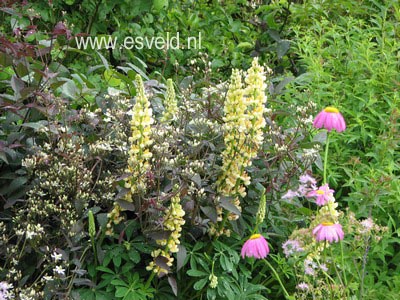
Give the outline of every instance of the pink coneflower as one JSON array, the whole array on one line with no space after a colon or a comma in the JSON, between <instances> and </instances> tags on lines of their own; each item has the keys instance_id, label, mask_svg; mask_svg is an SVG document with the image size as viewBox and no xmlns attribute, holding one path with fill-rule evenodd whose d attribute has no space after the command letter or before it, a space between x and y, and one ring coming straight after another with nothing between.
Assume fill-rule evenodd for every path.
<instances>
[{"instance_id":1,"label":"pink coneflower","mask_svg":"<svg viewBox=\"0 0 400 300\"><path fill-rule=\"evenodd\" d=\"M340 224L335 224L331 222L323 222L314 228L313 232L314 238L315 236L316 241L327 241L331 243L334 241L337 242L344 239L344 233Z\"/></svg>"},{"instance_id":2,"label":"pink coneflower","mask_svg":"<svg viewBox=\"0 0 400 300\"><path fill-rule=\"evenodd\" d=\"M318 114L314 120L313 125L316 128L324 128L330 131L334 129L338 132L343 132L346 128L346 126L345 121L342 115L339 111L339 110L334 107L327 107L319 113Z\"/></svg>"},{"instance_id":3,"label":"pink coneflower","mask_svg":"<svg viewBox=\"0 0 400 300\"><path fill-rule=\"evenodd\" d=\"M245 258L245 256L250 257L255 257L256 259L260 259L264 258L268 255L269 251L268 243L267 242L265 238L260 234L253 234L244 244L242 248L241 253L242 258Z\"/></svg>"},{"instance_id":4,"label":"pink coneflower","mask_svg":"<svg viewBox=\"0 0 400 300\"><path fill-rule=\"evenodd\" d=\"M316 197L316 204L320 206L324 205L329 201L334 199L333 196L334 190L329 188L328 184L324 184L316 190L310 191L307 195L307 197Z\"/></svg>"}]
</instances>

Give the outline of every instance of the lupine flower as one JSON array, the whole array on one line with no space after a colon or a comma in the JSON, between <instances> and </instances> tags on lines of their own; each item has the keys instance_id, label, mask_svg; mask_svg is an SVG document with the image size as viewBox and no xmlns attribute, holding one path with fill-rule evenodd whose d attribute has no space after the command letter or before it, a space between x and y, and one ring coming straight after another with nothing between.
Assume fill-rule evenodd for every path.
<instances>
[{"instance_id":1,"label":"lupine flower","mask_svg":"<svg viewBox=\"0 0 400 300\"><path fill-rule=\"evenodd\" d=\"M316 190L314 190L308 193L307 196L308 197L316 197L316 204L320 206L324 205L328 202L333 200L333 196L334 190L329 188L328 184L324 184Z\"/></svg>"},{"instance_id":2,"label":"lupine flower","mask_svg":"<svg viewBox=\"0 0 400 300\"><path fill-rule=\"evenodd\" d=\"M337 108L333 107L327 107L319 113L318 114L314 120L313 125L316 128L324 128L330 131L334 129L338 132L343 132L346 128L346 126L345 121L342 115Z\"/></svg>"},{"instance_id":3,"label":"lupine flower","mask_svg":"<svg viewBox=\"0 0 400 300\"><path fill-rule=\"evenodd\" d=\"M263 130L266 123L264 116L265 104L267 100L265 93L266 86L265 82L266 78L265 74L264 67L260 66L257 58L254 58L251 67L245 74L245 81L246 87L243 88L242 75L238 70L234 70L231 77L231 80L224 105L224 142L226 147L222 154L223 164L221 168L222 172L217 181L218 190L224 196L233 197L231 203L241 212L240 199L246 195L245 187L249 185L251 181L250 175L246 172L245 168L251 165L253 159L257 156L259 149L263 142ZM239 215L231 212L228 216L228 220L237 220Z\"/></svg>"},{"instance_id":4,"label":"lupine flower","mask_svg":"<svg viewBox=\"0 0 400 300\"><path fill-rule=\"evenodd\" d=\"M172 79L168 79L167 82L167 87L166 98L164 103L165 109L164 113L161 119L162 121L167 123L176 119L178 112L178 106L176 96Z\"/></svg>"},{"instance_id":5,"label":"lupine flower","mask_svg":"<svg viewBox=\"0 0 400 300\"><path fill-rule=\"evenodd\" d=\"M337 223L335 224L331 222L323 222L314 228L313 232L314 238L315 236L316 241L327 241L331 243L334 241L337 242L344 239L344 233L341 225Z\"/></svg>"},{"instance_id":6,"label":"lupine flower","mask_svg":"<svg viewBox=\"0 0 400 300\"><path fill-rule=\"evenodd\" d=\"M140 75L136 75L135 82L136 80L137 91L136 102L131 112L132 118L130 123L131 127L131 135L129 138L130 148L128 152L128 165L126 171L130 176L125 179L125 188L130 189L125 198L126 201L133 202L132 197L133 195L146 189L146 173L151 169L150 162L152 155L150 148L153 142L151 135L151 126L154 122L150 102L146 96L143 82Z\"/></svg>"},{"instance_id":7,"label":"lupine flower","mask_svg":"<svg viewBox=\"0 0 400 300\"><path fill-rule=\"evenodd\" d=\"M171 253L175 253L179 251L178 245L181 243L179 239L181 235L182 227L185 223L184 217L185 213L180 203L180 197L179 193L175 193L177 194L171 198L171 202L169 208L165 212L165 216L163 224L164 229L170 231L171 233L168 239L160 239L156 240L156 243L162 246L165 246L165 249L160 249L154 250L151 254L154 260L150 262L146 269L146 270L155 272L160 277L169 273L169 270L157 265L156 261L158 257L162 257L166 260L165 263L168 267L172 266L174 259L171 255Z\"/></svg>"},{"instance_id":8,"label":"lupine flower","mask_svg":"<svg viewBox=\"0 0 400 300\"><path fill-rule=\"evenodd\" d=\"M242 258L249 257L253 257L257 259L261 259L266 257L269 253L269 249L268 244L265 238L260 234L253 234L245 243L242 248L241 253Z\"/></svg>"},{"instance_id":9,"label":"lupine flower","mask_svg":"<svg viewBox=\"0 0 400 300\"><path fill-rule=\"evenodd\" d=\"M210 288L214 289L215 288L217 287L218 283L218 277L213 274L211 274L209 275L210 285L209 283Z\"/></svg>"}]
</instances>

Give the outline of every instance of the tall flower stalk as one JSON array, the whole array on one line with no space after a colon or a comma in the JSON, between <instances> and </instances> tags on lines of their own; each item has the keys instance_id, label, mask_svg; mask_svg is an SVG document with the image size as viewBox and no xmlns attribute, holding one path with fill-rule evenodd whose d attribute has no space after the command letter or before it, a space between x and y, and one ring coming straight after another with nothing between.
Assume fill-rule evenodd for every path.
<instances>
[{"instance_id":1,"label":"tall flower stalk","mask_svg":"<svg viewBox=\"0 0 400 300\"><path fill-rule=\"evenodd\" d=\"M265 125L265 120L263 116L266 101L265 90L266 86L265 81L264 68L259 65L257 57L252 61L252 66L245 75L246 88L243 87L242 76L239 70L234 70L231 77L231 80L224 107L224 142L226 147L222 154L223 164L221 169L222 171L217 181L218 192L223 196L229 197L239 212L241 211L240 199L246 195L246 186L250 185L251 179L245 169L252 164L252 161L257 155L259 148L263 141L263 132L262 130ZM235 220L240 216L236 213L231 211L224 219ZM222 208L218 207L217 212L221 220ZM219 232L215 232L220 235L222 227Z\"/></svg>"},{"instance_id":2,"label":"tall flower stalk","mask_svg":"<svg viewBox=\"0 0 400 300\"><path fill-rule=\"evenodd\" d=\"M131 129L131 137L129 138L130 148L128 152L128 165L126 171L130 176L125 179L125 188L129 189L126 200L132 202L132 195L146 191L146 173L151 170L150 161L152 154L149 149L153 142L151 138L151 126L154 121L152 114L152 110L150 107L150 103L144 92L144 87L142 79L140 75L136 75L136 83L137 89L136 102L132 110Z\"/></svg>"},{"instance_id":3,"label":"tall flower stalk","mask_svg":"<svg viewBox=\"0 0 400 300\"><path fill-rule=\"evenodd\" d=\"M167 82L167 89L164 104L165 110L163 115L161 119L162 122L167 123L168 123L176 119L178 111L178 105L175 92L174 85L172 79L168 79Z\"/></svg>"},{"instance_id":4,"label":"tall flower stalk","mask_svg":"<svg viewBox=\"0 0 400 300\"><path fill-rule=\"evenodd\" d=\"M129 202L133 202L133 195L145 193L146 187L146 177L151 168L150 161L152 154L150 151L150 147L153 142L151 138L151 126L154 121L149 101L145 94L143 81L140 75L136 75L135 79L137 92L136 97L136 101L130 113L131 115L131 135L129 138L129 145L127 167L125 171L128 175L124 180L125 181L124 186L128 190L125 196L125 200ZM113 210L108 215L107 229L106 234L111 235L113 231L113 224L119 224L122 219L120 214L122 210L119 204L115 201Z\"/></svg>"},{"instance_id":5,"label":"tall flower stalk","mask_svg":"<svg viewBox=\"0 0 400 300\"><path fill-rule=\"evenodd\" d=\"M169 208L165 212L164 220L163 225L164 230L169 231L171 236L167 237L169 238L156 240L157 244L165 247L162 249L153 250L151 254L154 259L149 264L146 268L149 271L153 271L152 277L156 273L158 276L162 276L168 274L169 270L165 266L171 267L173 263L174 259L171 254L179 251L178 245L181 243L179 239L181 235L182 227L185 223L184 217L185 213L180 203L180 198L178 190L175 195L171 198L171 202ZM165 260L163 265L157 264L157 258L161 257Z\"/></svg>"}]
</instances>

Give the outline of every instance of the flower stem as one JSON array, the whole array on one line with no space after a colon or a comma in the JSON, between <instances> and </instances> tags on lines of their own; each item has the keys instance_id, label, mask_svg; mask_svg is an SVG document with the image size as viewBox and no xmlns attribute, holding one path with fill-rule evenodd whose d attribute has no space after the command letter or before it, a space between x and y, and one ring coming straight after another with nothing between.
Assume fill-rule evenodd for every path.
<instances>
[{"instance_id":1,"label":"flower stem","mask_svg":"<svg viewBox=\"0 0 400 300\"><path fill-rule=\"evenodd\" d=\"M346 294L348 293L347 284L347 277L345 269L344 258L343 242L341 241L340 240L341 254L341 262L342 266L341 266L342 268L344 283L346 290Z\"/></svg>"},{"instance_id":2,"label":"flower stem","mask_svg":"<svg viewBox=\"0 0 400 300\"><path fill-rule=\"evenodd\" d=\"M329 132L327 132L327 136L325 150L324 161L323 178L323 183L326 184L327 182L327 173L328 157L329 147L330 137Z\"/></svg>"},{"instance_id":3,"label":"flower stem","mask_svg":"<svg viewBox=\"0 0 400 300\"><path fill-rule=\"evenodd\" d=\"M156 273L153 271L152 272L147 281L145 285L146 290L147 289L149 288L152 281Z\"/></svg>"},{"instance_id":4,"label":"flower stem","mask_svg":"<svg viewBox=\"0 0 400 300\"><path fill-rule=\"evenodd\" d=\"M332 260L332 263L334 267L334 269L340 282L340 285L346 290L345 292L347 293L347 286L343 283L341 274L339 272L335 262L333 259L334 257L332 250L332 247L330 247L330 256Z\"/></svg>"},{"instance_id":5,"label":"flower stem","mask_svg":"<svg viewBox=\"0 0 400 300\"><path fill-rule=\"evenodd\" d=\"M282 288L286 299L292 299L285 288L285 287L282 282L278 274L271 264L270 264L268 260L264 259L264 261L272 271L273 272L275 276Z\"/></svg>"}]
</instances>

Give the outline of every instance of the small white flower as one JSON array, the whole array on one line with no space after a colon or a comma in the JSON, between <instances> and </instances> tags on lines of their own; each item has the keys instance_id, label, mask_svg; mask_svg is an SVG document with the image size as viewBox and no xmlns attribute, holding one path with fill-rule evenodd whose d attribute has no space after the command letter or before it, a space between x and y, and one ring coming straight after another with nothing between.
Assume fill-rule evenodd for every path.
<instances>
[{"instance_id":1,"label":"small white flower","mask_svg":"<svg viewBox=\"0 0 400 300\"><path fill-rule=\"evenodd\" d=\"M51 276L43 276L43 279L46 281L52 281L53 279L53 277Z\"/></svg>"},{"instance_id":2,"label":"small white flower","mask_svg":"<svg viewBox=\"0 0 400 300\"><path fill-rule=\"evenodd\" d=\"M65 269L64 269L60 266L56 266L53 270L53 272L59 275L65 275Z\"/></svg>"},{"instance_id":3,"label":"small white flower","mask_svg":"<svg viewBox=\"0 0 400 300\"><path fill-rule=\"evenodd\" d=\"M30 230L26 231L26 239L30 240L31 239L38 234L35 233L37 232L32 231L28 231Z\"/></svg>"},{"instance_id":4,"label":"small white flower","mask_svg":"<svg viewBox=\"0 0 400 300\"><path fill-rule=\"evenodd\" d=\"M361 225L367 230L371 230L373 227L374 223L372 219L370 218L368 218L366 219L362 221L361 220Z\"/></svg>"},{"instance_id":5,"label":"small white flower","mask_svg":"<svg viewBox=\"0 0 400 300\"><path fill-rule=\"evenodd\" d=\"M54 251L52 255L51 253L51 256L55 262L57 262L61 260L62 259L62 255L55 252Z\"/></svg>"}]
</instances>

